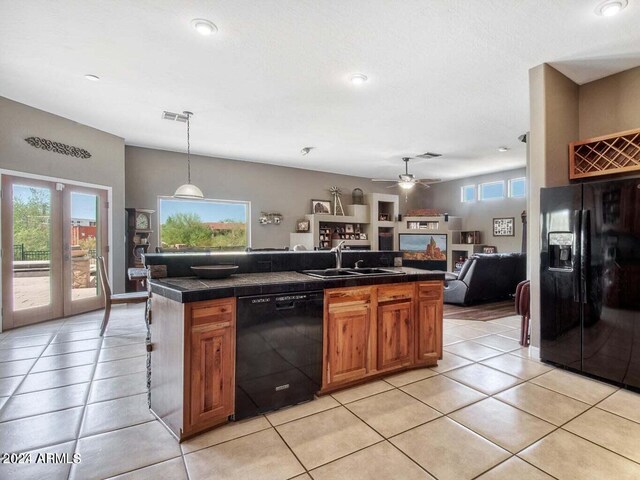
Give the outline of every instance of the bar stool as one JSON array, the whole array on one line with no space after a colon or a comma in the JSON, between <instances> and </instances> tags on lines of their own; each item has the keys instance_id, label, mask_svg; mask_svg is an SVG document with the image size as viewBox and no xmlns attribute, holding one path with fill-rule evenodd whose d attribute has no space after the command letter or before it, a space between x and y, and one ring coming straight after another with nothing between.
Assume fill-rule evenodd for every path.
<instances>
[{"instance_id":1,"label":"bar stool","mask_svg":"<svg viewBox=\"0 0 640 480\"><path fill-rule=\"evenodd\" d=\"M147 302L149 295L148 291L127 293L121 294L112 294L105 264L104 256L98 256L98 265L103 289L105 298L105 311L102 323L101 325L100 336L103 336L108 323L112 304L118 304L141 303Z\"/></svg>"},{"instance_id":2,"label":"bar stool","mask_svg":"<svg viewBox=\"0 0 640 480\"><path fill-rule=\"evenodd\" d=\"M515 300L516 315L517 314L522 316L521 325L520 341L519 342L521 346L528 347L530 343L529 327L530 315L530 280L524 280L517 285Z\"/></svg>"}]
</instances>

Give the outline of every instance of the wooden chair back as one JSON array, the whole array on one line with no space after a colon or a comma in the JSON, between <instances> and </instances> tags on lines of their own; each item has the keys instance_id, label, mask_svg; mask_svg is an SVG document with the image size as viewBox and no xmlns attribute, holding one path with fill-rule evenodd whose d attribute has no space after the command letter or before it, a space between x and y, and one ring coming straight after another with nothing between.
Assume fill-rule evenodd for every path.
<instances>
[{"instance_id":1,"label":"wooden chair back","mask_svg":"<svg viewBox=\"0 0 640 480\"><path fill-rule=\"evenodd\" d=\"M103 291L105 296L105 300L108 302L111 298L112 293L111 288L108 277L105 262L105 258L102 256L98 256L98 265Z\"/></svg>"}]
</instances>

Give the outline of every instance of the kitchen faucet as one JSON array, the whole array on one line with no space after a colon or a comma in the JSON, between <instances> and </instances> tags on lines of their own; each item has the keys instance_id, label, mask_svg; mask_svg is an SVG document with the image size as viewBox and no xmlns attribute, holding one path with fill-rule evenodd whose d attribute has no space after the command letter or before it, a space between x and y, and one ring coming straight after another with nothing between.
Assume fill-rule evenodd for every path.
<instances>
[{"instance_id":1,"label":"kitchen faucet","mask_svg":"<svg viewBox=\"0 0 640 480\"><path fill-rule=\"evenodd\" d=\"M337 246L332 248L330 251L334 253L335 253L336 261L336 267L334 267L338 269L342 268L342 246L345 242L343 239Z\"/></svg>"}]
</instances>

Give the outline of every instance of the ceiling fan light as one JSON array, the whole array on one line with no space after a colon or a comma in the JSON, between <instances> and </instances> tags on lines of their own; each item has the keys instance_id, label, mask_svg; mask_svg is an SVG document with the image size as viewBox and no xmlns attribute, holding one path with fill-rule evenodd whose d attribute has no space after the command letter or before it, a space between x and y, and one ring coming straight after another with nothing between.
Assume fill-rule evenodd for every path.
<instances>
[{"instance_id":1,"label":"ceiling fan light","mask_svg":"<svg viewBox=\"0 0 640 480\"><path fill-rule=\"evenodd\" d=\"M215 34L218 30L217 26L210 21L205 19L198 18L192 20L191 24L194 29L200 34L204 36L209 36Z\"/></svg>"},{"instance_id":2,"label":"ceiling fan light","mask_svg":"<svg viewBox=\"0 0 640 480\"><path fill-rule=\"evenodd\" d=\"M409 190L413 188L415 184L414 182L399 182L398 184L400 187L401 188L405 190Z\"/></svg>"},{"instance_id":3,"label":"ceiling fan light","mask_svg":"<svg viewBox=\"0 0 640 480\"><path fill-rule=\"evenodd\" d=\"M614 16L622 10L628 5L628 0L606 0L602 2L596 7L595 12L597 15L607 17Z\"/></svg>"},{"instance_id":4,"label":"ceiling fan light","mask_svg":"<svg viewBox=\"0 0 640 480\"><path fill-rule=\"evenodd\" d=\"M178 198L189 199L203 199L204 197L203 192L196 186L190 183L179 186L172 197Z\"/></svg>"}]
</instances>

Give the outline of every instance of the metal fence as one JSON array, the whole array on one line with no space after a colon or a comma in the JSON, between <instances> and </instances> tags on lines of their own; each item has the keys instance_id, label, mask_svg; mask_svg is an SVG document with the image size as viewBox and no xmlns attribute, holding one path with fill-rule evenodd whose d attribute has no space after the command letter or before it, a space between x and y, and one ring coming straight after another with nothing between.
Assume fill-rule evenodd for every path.
<instances>
[{"instance_id":1,"label":"metal fence","mask_svg":"<svg viewBox=\"0 0 640 480\"><path fill-rule=\"evenodd\" d=\"M29 261L50 260L50 250L24 250L24 244L18 244L14 246L14 253L13 257L14 261ZM97 250L93 249L88 251L90 257L95 260L96 256L96 251Z\"/></svg>"},{"instance_id":2,"label":"metal fence","mask_svg":"<svg viewBox=\"0 0 640 480\"><path fill-rule=\"evenodd\" d=\"M18 245L14 245L14 261L29 261L50 260L50 250L24 250L24 244L20 244Z\"/></svg>"}]
</instances>

